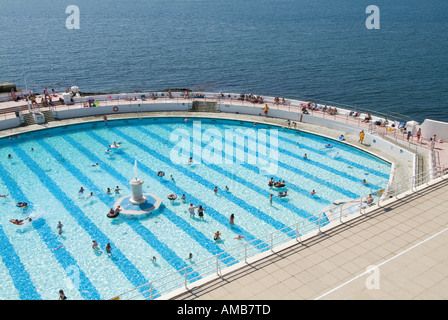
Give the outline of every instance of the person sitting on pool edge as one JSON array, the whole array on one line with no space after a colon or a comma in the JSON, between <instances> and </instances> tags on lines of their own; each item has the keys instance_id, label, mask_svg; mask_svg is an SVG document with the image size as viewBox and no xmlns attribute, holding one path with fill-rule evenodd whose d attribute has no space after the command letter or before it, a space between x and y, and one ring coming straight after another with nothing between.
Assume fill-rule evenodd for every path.
<instances>
[{"instance_id":1,"label":"person sitting on pool edge","mask_svg":"<svg viewBox=\"0 0 448 320\"><path fill-rule=\"evenodd\" d=\"M369 206L373 204L373 196L372 198L371 194L369 194L366 200L366 202Z\"/></svg>"}]
</instances>

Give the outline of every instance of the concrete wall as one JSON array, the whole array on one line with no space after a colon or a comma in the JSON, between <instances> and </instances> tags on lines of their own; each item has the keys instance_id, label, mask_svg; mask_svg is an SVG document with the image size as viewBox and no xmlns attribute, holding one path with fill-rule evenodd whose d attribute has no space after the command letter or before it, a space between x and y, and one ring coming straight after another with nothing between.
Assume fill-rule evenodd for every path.
<instances>
[{"instance_id":1,"label":"concrete wall","mask_svg":"<svg viewBox=\"0 0 448 320\"><path fill-rule=\"evenodd\" d=\"M20 119L22 118L17 117L16 118L12 118L3 120L0 121L0 130L4 130L14 128L19 127L23 120Z\"/></svg>"},{"instance_id":2,"label":"concrete wall","mask_svg":"<svg viewBox=\"0 0 448 320\"><path fill-rule=\"evenodd\" d=\"M149 112L162 111L187 111L192 107L192 103L144 103L140 104L127 104L104 106L82 108L84 107L77 108L73 108L66 110L53 111L53 116L57 119L64 119L80 117L93 116L121 113Z\"/></svg>"},{"instance_id":3,"label":"concrete wall","mask_svg":"<svg viewBox=\"0 0 448 320\"><path fill-rule=\"evenodd\" d=\"M446 142L448 141L448 123L444 122L427 119L419 126L422 130L422 137L428 140L433 137L434 133L438 136L436 138L438 142L441 139Z\"/></svg>"}]
</instances>

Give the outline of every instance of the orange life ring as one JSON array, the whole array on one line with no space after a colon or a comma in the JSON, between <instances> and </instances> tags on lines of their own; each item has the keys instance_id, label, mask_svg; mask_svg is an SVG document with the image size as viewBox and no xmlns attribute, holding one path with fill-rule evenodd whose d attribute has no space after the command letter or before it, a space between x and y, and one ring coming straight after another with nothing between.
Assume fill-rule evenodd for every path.
<instances>
[{"instance_id":1,"label":"orange life ring","mask_svg":"<svg viewBox=\"0 0 448 320\"><path fill-rule=\"evenodd\" d=\"M120 109L116 106L114 106L113 109L114 112L116 112Z\"/></svg>"}]
</instances>

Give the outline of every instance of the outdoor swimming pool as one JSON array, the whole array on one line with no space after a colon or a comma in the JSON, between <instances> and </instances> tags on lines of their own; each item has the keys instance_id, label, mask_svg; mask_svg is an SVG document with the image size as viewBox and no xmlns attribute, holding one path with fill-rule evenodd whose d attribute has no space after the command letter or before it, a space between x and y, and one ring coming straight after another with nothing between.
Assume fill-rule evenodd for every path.
<instances>
[{"instance_id":1,"label":"outdoor swimming pool","mask_svg":"<svg viewBox=\"0 0 448 320\"><path fill-rule=\"evenodd\" d=\"M0 198L0 257L1 299L58 299L58 290L63 289L68 299L106 299L239 245L318 214L336 199L356 198L387 186L391 168L389 163L342 143L295 130L229 120L168 118L109 121L107 126L101 121L33 132L0 141L0 194L8 196ZM110 219L105 216L119 197L131 194L129 182L134 176L135 159L138 164L138 177L144 180L143 192L158 195L163 201L163 207L142 219L123 218ZM204 219L188 214L189 203L206 207ZM271 176L276 181L285 179L286 187L279 189L267 186ZM11 223L10 219L24 219L29 216L36 220L19 226ZM105 152L114 141L120 144L120 148ZM15 206L20 200L30 205L25 209ZM167 200L167 196L173 193L179 195L176 201ZM221 240L213 241L215 231L221 231ZM112 254L105 253L106 243L111 243ZM98 241L99 250L92 250L92 240ZM235 225L228 224L231 213L235 215ZM288 196L281 198L277 194L287 190ZM57 225L60 220L63 226L60 235ZM78 193L81 185L85 190L81 197ZM164 178L156 176L159 171L165 172ZM121 189L117 195L113 190L117 185ZM184 193L186 202L179 200ZM113 189L111 194L106 193L107 188ZM191 155L193 164L187 163ZM268 199L273 193L272 204Z\"/></svg>"}]
</instances>

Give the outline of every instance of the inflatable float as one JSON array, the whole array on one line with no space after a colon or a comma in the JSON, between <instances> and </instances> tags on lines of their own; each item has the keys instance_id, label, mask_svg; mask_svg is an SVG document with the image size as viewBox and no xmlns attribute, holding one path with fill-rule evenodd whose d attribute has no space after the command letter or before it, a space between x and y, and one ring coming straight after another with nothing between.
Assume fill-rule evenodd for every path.
<instances>
[{"instance_id":1,"label":"inflatable float","mask_svg":"<svg viewBox=\"0 0 448 320\"><path fill-rule=\"evenodd\" d=\"M169 196L168 194L168 199L171 200L176 200L177 199L177 195L175 194L170 194Z\"/></svg>"}]
</instances>

